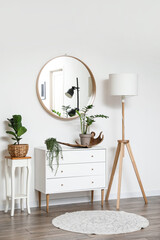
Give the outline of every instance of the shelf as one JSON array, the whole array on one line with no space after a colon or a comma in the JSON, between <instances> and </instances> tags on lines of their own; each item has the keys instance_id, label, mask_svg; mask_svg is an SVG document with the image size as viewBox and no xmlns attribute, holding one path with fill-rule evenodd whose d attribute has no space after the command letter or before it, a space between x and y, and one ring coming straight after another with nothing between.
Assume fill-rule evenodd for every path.
<instances>
[{"instance_id":1,"label":"shelf","mask_svg":"<svg viewBox=\"0 0 160 240\"><path fill-rule=\"evenodd\" d=\"M13 198L16 199L26 199L27 197L28 196L24 194L21 194L17 195ZM6 196L11 199L11 195Z\"/></svg>"}]
</instances>

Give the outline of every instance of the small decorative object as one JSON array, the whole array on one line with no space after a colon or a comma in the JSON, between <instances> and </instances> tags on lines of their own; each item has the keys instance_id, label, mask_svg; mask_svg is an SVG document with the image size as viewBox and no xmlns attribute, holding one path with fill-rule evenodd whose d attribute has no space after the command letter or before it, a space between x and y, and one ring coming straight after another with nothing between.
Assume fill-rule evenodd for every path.
<instances>
[{"instance_id":1,"label":"small decorative object","mask_svg":"<svg viewBox=\"0 0 160 240\"><path fill-rule=\"evenodd\" d=\"M55 176L58 170L59 164L59 157L60 155L62 160L63 159L62 150L61 146L60 145L55 138L49 138L45 140L45 143L48 151L47 154L47 158L49 161L49 165L52 171L53 171L53 160L56 159L57 167L55 174Z\"/></svg>"},{"instance_id":2,"label":"small decorative object","mask_svg":"<svg viewBox=\"0 0 160 240\"><path fill-rule=\"evenodd\" d=\"M67 146L74 147L85 148L89 148L98 144L102 142L104 138L104 136L101 131L99 135L97 138L93 138L95 137L95 132L91 132L91 137L90 144L88 145L83 145L79 143L76 141L75 142L76 144L65 143L63 142L57 142L59 143Z\"/></svg>"},{"instance_id":3,"label":"small decorative object","mask_svg":"<svg viewBox=\"0 0 160 240\"><path fill-rule=\"evenodd\" d=\"M104 138L104 136L101 131L99 135L96 139L95 136L95 132L91 132L91 135L90 146L93 146L98 144L102 142Z\"/></svg>"},{"instance_id":4,"label":"small decorative object","mask_svg":"<svg viewBox=\"0 0 160 240\"><path fill-rule=\"evenodd\" d=\"M85 107L80 111L76 111L80 119L81 131L80 137L81 141L81 145L90 145L91 137L92 136L90 132L89 134L88 131L89 127L93 124L94 121L95 123L95 118L108 118L108 116L100 114L95 115L87 116L87 112L94 107L92 106L94 105L89 105Z\"/></svg>"},{"instance_id":5,"label":"small decorative object","mask_svg":"<svg viewBox=\"0 0 160 240\"><path fill-rule=\"evenodd\" d=\"M11 157L25 157L28 151L29 146L27 145L29 144L19 144L21 139L22 139L21 136L28 130L23 126L22 125L22 119L21 115L13 115L11 119L7 119L9 122L8 126L14 130L12 131L7 131L5 132L13 136L12 139L16 142L13 144L8 145L8 150Z\"/></svg>"}]
</instances>

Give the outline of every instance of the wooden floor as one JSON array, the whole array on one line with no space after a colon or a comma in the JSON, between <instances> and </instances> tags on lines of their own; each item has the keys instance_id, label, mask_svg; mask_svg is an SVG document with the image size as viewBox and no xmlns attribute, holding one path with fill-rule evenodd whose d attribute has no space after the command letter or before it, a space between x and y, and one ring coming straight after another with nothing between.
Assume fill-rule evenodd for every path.
<instances>
[{"instance_id":1,"label":"wooden floor","mask_svg":"<svg viewBox=\"0 0 160 240\"><path fill-rule=\"evenodd\" d=\"M110 235L92 235L80 234L64 231L56 228L51 224L52 219L66 212L81 210L101 210L101 204L100 202L76 204L67 205L55 206L50 207L50 212L47 214L44 207L40 210L37 208L32 208L32 214L28 216L26 212L22 212L16 209L14 217L10 217L9 213L0 212L0 240L36 240L34 239L41 240L81 240L79 239L86 240L134 240L160 240L160 197L152 197L148 198L148 205L144 205L144 202L142 198L127 199L121 200L121 206L120 210L122 210L142 215L148 219L151 225L147 228L133 233L128 234ZM105 204L103 209L110 210L115 210L116 203L115 199Z\"/></svg>"}]
</instances>

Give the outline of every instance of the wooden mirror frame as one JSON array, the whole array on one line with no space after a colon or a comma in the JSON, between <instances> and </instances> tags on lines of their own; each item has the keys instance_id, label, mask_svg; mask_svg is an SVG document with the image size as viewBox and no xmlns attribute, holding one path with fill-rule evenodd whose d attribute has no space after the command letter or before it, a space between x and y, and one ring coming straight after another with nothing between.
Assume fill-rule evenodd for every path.
<instances>
[{"instance_id":1,"label":"wooden mirror frame","mask_svg":"<svg viewBox=\"0 0 160 240\"><path fill-rule=\"evenodd\" d=\"M53 117L63 120L72 120L78 118L78 116L74 116L69 118L62 117L57 115L53 112L49 111L47 107L44 104L40 96L38 85L39 81L39 78L42 71L47 64L54 59L62 57L69 57L77 60L85 66L89 73L91 77L92 83L92 93L90 99L90 104L94 104L93 103L95 99L96 93L96 84L95 79L93 75L93 74L89 68L84 62L77 58L72 56L66 55L60 55L62 56L58 56L53 58L48 61L47 62L41 69L37 77L36 84L36 90L39 101L43 108Z\"/></svg>"}]
</instances>

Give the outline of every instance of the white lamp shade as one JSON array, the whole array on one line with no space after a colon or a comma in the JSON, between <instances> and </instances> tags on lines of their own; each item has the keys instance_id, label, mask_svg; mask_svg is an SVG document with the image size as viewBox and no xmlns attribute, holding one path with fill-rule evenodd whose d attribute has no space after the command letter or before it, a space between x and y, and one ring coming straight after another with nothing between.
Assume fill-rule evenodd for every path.
<instances>
[{"instance_id":1,"label":"white lamp shade","mask_svg":"<svg viewBox=\"0 0 160 240\"><path fill-rule=\"evenodd\" d=\"M109 74L110 90L110 94L116 96L133 96L138 95L138 83L137 74L125 73L121 73L123 74Z\"/></svg>"}]
</instances>

